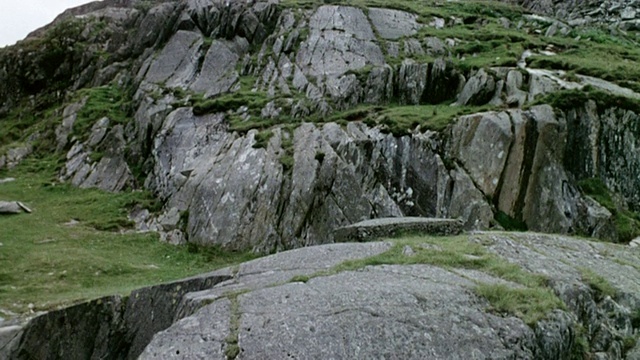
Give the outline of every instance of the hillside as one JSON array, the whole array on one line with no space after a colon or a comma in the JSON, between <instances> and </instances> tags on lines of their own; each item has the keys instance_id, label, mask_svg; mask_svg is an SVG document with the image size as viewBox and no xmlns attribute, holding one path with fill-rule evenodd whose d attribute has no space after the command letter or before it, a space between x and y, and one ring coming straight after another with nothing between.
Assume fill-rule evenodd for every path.
<instances>
[{"instance_id":1,"label":"hillside","mask_svg":"<svg viewBox=\"0 0 640 360\"><path fill-rule=\"evenodd\" d=\"M640 235L640 8L632 1L607 2L374 0L332 1L104 0L69 10L18 44L0 49L0 177L17 179L0 185L0 200L21 201L34 208L34 213L0 218L0 224L11 230L0 236L0 269L0 307L19 313L48 310L60 303L129 291L140 286L173 280L264 254L335 242L335 229L367 219L413 216L460 219L466 231L507 230L575 236L587 239L513 233L516 241L547 239L568 243L604 240L603 250L630 254L624 265L637 272L637 255L628 243ZM633 353L637 334L637 279L616 283L618 267L602 281L615 283L607 296L589 293L596 307L624 307L626 329L603 340L592 330L561 344L568 347L552 356L567 359L579 337L584 354L617 359ZM571 318L567 330L591 326L560 283L593 288L587 279L598 268L590 268L575 282L562 282L557 273L546 274L549 284L515 281L487 270L489 275L527 287L544 287L561 305L551 307ZM68 263L49 260L73 254L84 259L90 247L97 271L113 275L98 286L54 292L43 301L30 300L52 272L63 286L96 281ZM542 268L522 264L513 253L491 249L506 260L537 276ZM123 350L127 357L138 356L151 338L150 332L142 343ZM549 358L529 345L530 352L506 358ZM517 313L535 331L542 323ZM118 256L99 241L117 244ZM161 330L191 313L166 321ZM32 282L19 273L35 271ZM175 251L180 262L165 261ZM474 293L477 298L491 301L490 295ZM396 258L388 264L407 265ZM468 235L465 241L483 241Z\"/></svg>"}]
</instances>

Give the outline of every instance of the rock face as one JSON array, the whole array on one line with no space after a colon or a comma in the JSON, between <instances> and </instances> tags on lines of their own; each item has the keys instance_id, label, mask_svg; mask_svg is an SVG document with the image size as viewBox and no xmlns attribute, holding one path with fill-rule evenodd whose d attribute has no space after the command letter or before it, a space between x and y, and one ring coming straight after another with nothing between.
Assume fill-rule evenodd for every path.
<instances>
[{"instance_id":1,"label":"rock face","mask_svg":"<svg viewBox=\"0 0 640 360\"><path fill-rule=\"evenodd\" d=\"M640 99L639 93L602 80L576 74L570 82L564 72L527 68L525 52L519 68L501 67L461 71L450 61L457 40L418 36L424 26L449 27L442 18L421 24L415 14L399 10L321 5L312 10L291 8L275 1L231 2L196 0L147 2L108 1L67 11L57 22L68 27L69 47L86 42L80 63L61 57L61 61L82 67L82 72L62 67L52 76L37 51L30 58L33 74L15 77L11 70L17 53L7 52L0 62L6 65L0 77L17 90L0 96L6 109L43 79L62 77L70 89L107 84L133 89L132 118L124 122L108 116L81 120L93 125L87 136L77 137L77 117L88 104L85 96L65 107L60 124L54 129L57 149L66 153L66 163L59 177L76 185L114 191L143 186L158 195L165 205L162 213L139 226L161 232L163 239L175 243L189 242L266 252L332 242L334 228L373 218L409 216L460 218L466 229L485 229L495 226L494 215L502 213L536 231L582 234L617 241L612 213L581 193L576 180L598 178L621 197L621 207L637 210L640 199L640 162L632 155L638 146L637 113L610 105L578 103L562 112L547 106L521 107L559 89L579 89L587 85L621 96ZM313 116L322 117L358 106L391 104L420 106L454 101L456 106L499 105L504 110L460 116L441 132L390 133L380 115L352 115L347 126L333 122L305 123ZM0 167L12 167L31 152L37 138L0 156ZM116 35L129 28L139 29L126 38ZM547 21L538 15L527 15L530 23ZM34 34L48 39L46 30Z\"/></svg>"},{"instance_id":2,"label":"rock face","mask_svg":"<svg viewBox=\"0 0 640 360\"><path fill-rule=\"evenodd\" d=\"M547 284L564 304L564 309L550 310L544 318L530 325L514 315L492 312L490 303L474 291L479 284L500 285L514 289L522 286L482 271L456 266L444 268L428 264L368 266L347 271L330 271L345 260L365 259L392 249L392 242L346 243L296 249L242 264L236 270L227 269L179 282L134 292L128 299L108 298L49 313L33 320L16 334L8 345L0 346L0 353L9 359L29 357L43 359L59 358L74 348L76 357L163 359L175 358L241 359L312 358L380 358L396 356L405 359L442 358L506 358L569 359L579 353L602 359L633 359L640 346L628 342L638 330L637 312L640 308L640 287L639 254L622 246L548 235L507 233L484 233L466 236L464 241L471 246L479 246L509 262L548 279ZM416 242L411 247L416 251L440 252L439 246ZM595 284L610 284L615 292L605 296ZM587 275L596 271L602 279L597 283ZM405 258L415 256L413 252L403 251ZM106 352L107 344L118 352ZM155 305L147 306L151 298Z\"/></svg>"}]
</instances>

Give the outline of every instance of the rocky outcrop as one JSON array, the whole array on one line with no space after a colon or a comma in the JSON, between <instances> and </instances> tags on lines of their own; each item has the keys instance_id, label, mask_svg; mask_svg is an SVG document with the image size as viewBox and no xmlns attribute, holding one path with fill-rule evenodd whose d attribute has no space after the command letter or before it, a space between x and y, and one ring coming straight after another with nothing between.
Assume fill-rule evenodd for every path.
<instances>
[{"instance_id":1,"label":"rocky outcrop","mask_svg":"<svg viewBox=\"0 0 640 360\"><path fill-rule=\"evenodd\" d=\"M128 299L108 298L49 313L33 320L13 337L12 341L0 348L0 353L10 359L28 357L47 359L70 354L79 357L163 359L177 357L219 359L233 358L264 359L293 357L380 358L388 355L411 359L432 358L511 358L570 359L577 355L606 359L633 359L640 348L635 342L638 329L637 313L640 308L638 254L622 246L548 235L507 233L482 233L465 237L456 247L470 246L476 249L467 257L479 260L487 256L496 256L532 275L544 277L546 286L563 302L555 310L548 308L544 317L527 324L515 314L492 311L491 302L476 292L478 285L517 291L525 286L504 279L487 269L455 265L442 267L414 259L420 254L446 257L445 243L458 240L432 238L416 239L398 250L392 242L344 243L297 249L245 263L234 269L224 269L208 275L134 292ZM412 265L388 264L354 267L353 263L388 251ZM351 267L340 267L348 259ZM104 352L108 345L113 352Z\"/></svg>"},{"instance_id":2,"label":"rocky outcrop","mask_svg":"<svg viewBox=\"0 0 640 360\"><path fill-rule=\"evenodd\" d=\"M617 240L612 213L581 193L576 180L595 177L602 179L611 190L622 194L621 206L635 210L639 199L637 179L640 169L625 153L636 146L635 112L601 108L597 115L582 103L558 113L543 105L521 110L547 94L564 89L595 88L628 98L640 98L640 94L603 80L557 71L528 68L526 51L518 68L508 67L460 70L451 59L459 40L417 35L426 27L454 26L457 20L422 22L415 14L398 10L321 5L311 10L287 7L274 1L226 2L206 1L108 2L76 9L57 21L75 16L74 41L91 43L84 55L87 59L71 88L112 82L134 94L126 121L102 117L80 120L92 125L90 133L77 137L77 116L86 104L86 97L66 107L55 133L58 149L67 153L61 179L83 187L97 187L110 191L145 185L166 204L161 214L138 220L141 228L161 231L162 238L173 243L190 242L267 252L333 241L333 229L371 218L409 216L461 218L466 229L486 229L497 225L493 216L502 213L533 230L588 235ZM363 104L426 105L454 101L458 107L485 105L515 108L458 117L448 129L439 133L396 132L374 108L365 115L347 116L348 124L304 122ZM14 166L18 157L10 150L0 161ZM115 33L128 26L137 29L124 39ZM523 16L528 24L545 20L537 15ZM89 57L105 51L112 55L89 61ZM96 27L106 27L104 36L95 34ZM15 84L27 91L31 83ZM53 41L44 32L41 41ZM9 104L13 95L1 97ZM14 82L7 73L7 85Z\"/></svg>"},{"instance_id":3,"label":"rocky outcrop","mask_svg":"<svg viewBox=\"0 0 640 360\"><path fill-rule=\"evenodd\" d=\"M24 326L4 324L0 328L0 358L9 359L35 358L40 359L83 359L90 358L117 359L134 358L141 353L156 332L162 331L171 325L176 319L179 303L185 294L206 289L231 278L230 270L223 270L174 283L133 291L129 297L113 296L107 297L76 305L59 311L53 311L37 317L30 321Z\"/></svg>"}]
</instances>

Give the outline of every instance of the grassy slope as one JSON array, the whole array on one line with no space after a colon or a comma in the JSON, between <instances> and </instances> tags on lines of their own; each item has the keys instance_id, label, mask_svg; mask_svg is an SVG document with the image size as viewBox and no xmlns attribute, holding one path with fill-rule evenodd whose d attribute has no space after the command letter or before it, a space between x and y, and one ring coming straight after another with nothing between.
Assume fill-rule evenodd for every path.
<instances>
[{"instance_id":1,"label":"grassy slope","mask_svg":"<svg viewBox=\"0 0 640 360\"><path fill-rule=\"evenodd\" d=\"M52 181L55 164L50 161L30 160L16 170L0 172L0 178L15 177L17 181L0 184L0 200L10 201L19 200L32 207L33 213L0 217L0 308L16 312L26 312L30 303L38 310L50 309L59 305L116 293L125 294L133 289L197 274L252 258L251 254L227 254L197 251L192 248L171 245L158 241L157 235L151 233L141 234L123 230L129 225L126 217L127 207L133 204L148 201L144 193L130 193L112 194L93 189L80 189ZM76 226L65 225L73 219L80 221ZM96 228L111 229L115 231L96 230Z\"/></svg>"}]
</instances>

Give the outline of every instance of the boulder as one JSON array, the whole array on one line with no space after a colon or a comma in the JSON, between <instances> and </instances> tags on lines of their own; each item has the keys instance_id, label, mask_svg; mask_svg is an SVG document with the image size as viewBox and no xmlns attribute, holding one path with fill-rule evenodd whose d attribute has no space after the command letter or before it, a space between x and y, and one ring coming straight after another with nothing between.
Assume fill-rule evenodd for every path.
<instances>
[{"instance_id":1,"label":"boulder","mask_svg":"<svg viewBox=\"0 0 640 360\"><path fill-rule=\"evenodd\" d=\"M33 211L23 203L18 201L12 202L0 201L0 214L17 214L23 212L30 213Z\"/></svg>"},{"instance_id":2,"label":"boulder","mask_svg":"<svg viewBox=\"0 0 640 360\"><path fill-rule=\"evenodd\" d=\"M22 212L23 211L22 207L17 203L19 202L12 202L0 201L0 214L18 214Z\"/></svg>"}]
</instances>

